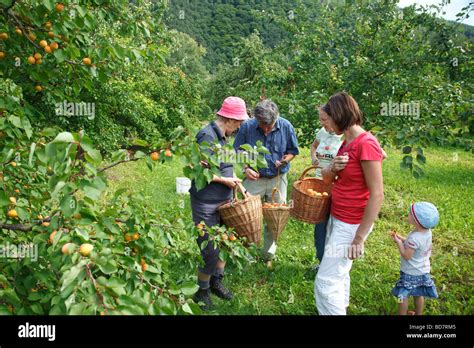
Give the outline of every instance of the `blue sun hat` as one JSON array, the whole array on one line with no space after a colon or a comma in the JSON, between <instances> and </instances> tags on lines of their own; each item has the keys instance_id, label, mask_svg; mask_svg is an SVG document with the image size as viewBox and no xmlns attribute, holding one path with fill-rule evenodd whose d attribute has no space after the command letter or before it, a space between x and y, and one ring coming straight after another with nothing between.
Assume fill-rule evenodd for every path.
<instances>
[{"instance_id":1,"label":"blue sun hat","mask_svg":"<svg viewBox=\"0 0 474 348\"><path fill-rule=\"evenodd\" d=\"M438 224L439 220L439 214L437 209L432 203L428 202L417 202L412 204L410 210L416 222L423 227L427 229L434 228Z\"/></svg>"}]
</instances>

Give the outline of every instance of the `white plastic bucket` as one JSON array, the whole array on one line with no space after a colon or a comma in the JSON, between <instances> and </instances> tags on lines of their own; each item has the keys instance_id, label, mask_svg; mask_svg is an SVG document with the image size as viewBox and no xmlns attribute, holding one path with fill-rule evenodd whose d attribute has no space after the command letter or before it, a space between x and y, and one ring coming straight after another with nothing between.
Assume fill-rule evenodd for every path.
<instances>
[{"instance_id":1,"label":"white plastic bucket","mask_svg":"<svg viewBox=\"0 0 474 348\"><path fill-rule=\"evenodd\" d=\"M188 192L191 187L191 181L189 178L183 177L177 177L176 180L176 192L179 194L187 194Z\"/></svg>"}]
</instances>

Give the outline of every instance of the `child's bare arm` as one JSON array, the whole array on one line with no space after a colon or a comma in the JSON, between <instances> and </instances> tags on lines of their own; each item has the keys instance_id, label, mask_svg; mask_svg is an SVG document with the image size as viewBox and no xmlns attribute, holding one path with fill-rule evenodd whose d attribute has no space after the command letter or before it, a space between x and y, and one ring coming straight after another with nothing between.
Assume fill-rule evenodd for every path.
<instances>
[{"instance_id":1,"label":"child's bare arm","mask_svg":"<svg viewBox=\"0 0 474 348\"><path fill-rule=\"evenodd\" d=\"M406 241L406 238L398 234L397 233L398 238L404 242Z\"/></svg>"},{"instance_id":2,"label":"child's bare arm","mask_svg":"<svg viewBox=\"0 0 474 348\"><path fill-rule=\"evenodd\" d=\"M411 259L415 251L415 249L409 247L405 247L402 240L400 238L398 243L397 241L398 248L399 246L400 255L407 261Z\"/></svg>"},{"instance_id":3,"label":"child's bare arm","mask_svg":"<svg viewBox=\"0 0 474 348\"><path fill-rule=\"evenodd\" d=\"M405 247L404 243L407 239L403 237L398 234L394 231L393 232L392 230L391 235L392 240L396 243L399 249L401 256L405 258L406 260L410 260L412 257L414 253L415 249L409 247Z\"/></svg>"},{"instance_id":4,"label":"child's bare arm","mask_svg":"<svg viewBox=\"0 0 474 348\"><path fill-rule=\"evenodd\" d=\"M390 235L392 239L392 240L396 241L395 238L395 236L399 239L403 241L404 243L406 239L406 238L400 235L395 231L391 230L393 231L390 231Z\"/></svg>"}]
</instances>

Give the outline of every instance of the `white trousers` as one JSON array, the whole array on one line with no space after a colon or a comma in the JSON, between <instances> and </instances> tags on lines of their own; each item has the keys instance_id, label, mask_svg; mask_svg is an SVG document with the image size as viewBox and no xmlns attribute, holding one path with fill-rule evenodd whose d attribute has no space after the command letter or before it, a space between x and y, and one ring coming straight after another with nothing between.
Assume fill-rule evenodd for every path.
<instances>
[{"instance_id":1,"label":"white trousers","mask_svg":"<svg viewBox=\"0 0 474 348\"><path fill-rule=\"evenodd\" d=\"M352 242L360 224L348 224L337 219L331 215L328 221L325 250L324 255L315 279L314 292L317 309L320 315L346 315L346 309L349 305L350 289L350 272L353 261L348 258L348 249ZM368 236L372 230L373 225L369 232Z\"/></svg>"}]
</instances>

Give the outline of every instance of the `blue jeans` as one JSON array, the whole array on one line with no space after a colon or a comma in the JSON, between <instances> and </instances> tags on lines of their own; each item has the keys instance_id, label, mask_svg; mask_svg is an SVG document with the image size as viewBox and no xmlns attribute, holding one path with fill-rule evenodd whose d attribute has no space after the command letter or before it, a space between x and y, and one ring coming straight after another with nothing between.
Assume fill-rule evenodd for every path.
<instances>
[{"instance_id":1,"label":"blue jeans","mask_svg":"<svg viewBox=\"0 0 474 348\"><path fill-rule=\"evenodd\" d=\"M326 236L327 220L325 221L315 225L314 234L314 239L316 251L316 256L320 263L321 263L324 253L325 244Z\"/></svg>"}]
</instances>

